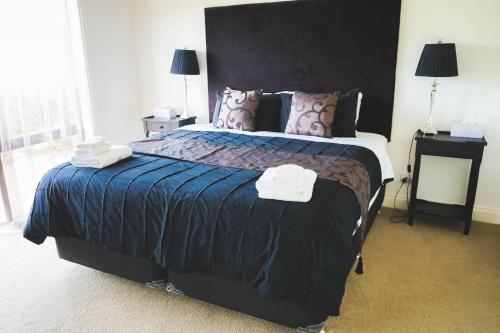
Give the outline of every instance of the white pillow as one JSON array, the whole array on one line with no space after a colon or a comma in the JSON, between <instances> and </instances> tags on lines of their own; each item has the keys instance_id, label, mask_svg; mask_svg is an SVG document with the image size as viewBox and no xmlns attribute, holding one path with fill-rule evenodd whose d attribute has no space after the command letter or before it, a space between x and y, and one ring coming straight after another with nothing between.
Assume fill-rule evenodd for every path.
<instances>
[{"instance_id":1,"label":"white pillow","mask_svg":"<svg viewBox=\"0 0 500 333\"><path fill-rule=\"evenodd\" d=\"M356 118L355 123L357 124L359 117L361 105L363 96L362 92L359 92L358 94L358 98L356 114Z\"/></svg>"},{"instance_id":2,"label":"white pillow","mask_svg":"<svg viewBox=\"0 0 500 333\"><path fill-rule=\"evenodd\" d=\"M281 91L279 92L272 93L266 92L262 93L265 95L280 94L292 94L296 91Z\"/></svg>"}]
</instances>

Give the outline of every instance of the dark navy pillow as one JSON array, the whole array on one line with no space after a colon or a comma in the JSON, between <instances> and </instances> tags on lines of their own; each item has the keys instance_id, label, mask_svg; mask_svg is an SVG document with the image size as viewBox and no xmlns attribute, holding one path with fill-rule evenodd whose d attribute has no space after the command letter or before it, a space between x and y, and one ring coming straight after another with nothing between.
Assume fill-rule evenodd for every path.
<instances>
[{"instance_id":1,"label":"dark navy pillow","mask_svg":"<svg viewBox=\"0 0 500 333\"><path fill-rule=\"evenodd\" d=\"M280 114L279 129L280 133L285 131L288 120L290 114L292 101L293 94L287 93L282 93L281 95L280 93L281 105Z\"/></svg>"},{"instance_id":2,"label":"dark navy pillow","mask_svg":"<svg viewBox=\"0 0 500 333\"><path fill-rule=\"evenodd\" d=\"M263 131L280 132L280 123L281 101L280 96L276 94L264 94L261 99L259 105L257 109L256 118L256 124L255 131Z\"/></svg>"},{"instance_id":3,"label":"dark navy pillow","mask_svg":"<svg viewBox=\"0 0 500 333\"><path fill-rule=\"evenodd\" d=\"M275 94L263 94L256 111L256 122L255 131L263 131L280 132L280 124L281 100L279 95ZM220 109L224 95L224 91L217 91L216 94L217 98L214 110L213 117L213 124L216 124L219 116Z\"/></svg>"},{"instance_id":4,"label":"dark navy pillow","mask_svg":"<svg viewBox=\"0 0 500 333\"><path fill-rule=\"evenodd\" d=\"M356 137L356 117L358 98L359 89L353 89L341 94L339 99L332 126L332 137ZM291 107L293 94L287 93L280 94L281 100L280 127L280 132L284 132L289 118Z\"/></svg>"},{"instance_id":5,"label":"dark navy pillow","mask_svg":"<svg viewBox=\"0 0 500 333\"><path fill-rule=\"evenodd\" d=\"M357 111L358 97L359 89L353 89L346 92L341 95L338 101L337 107L332 125L332 137L356 137L356 117Z\"/></svg>"}]
</instances>

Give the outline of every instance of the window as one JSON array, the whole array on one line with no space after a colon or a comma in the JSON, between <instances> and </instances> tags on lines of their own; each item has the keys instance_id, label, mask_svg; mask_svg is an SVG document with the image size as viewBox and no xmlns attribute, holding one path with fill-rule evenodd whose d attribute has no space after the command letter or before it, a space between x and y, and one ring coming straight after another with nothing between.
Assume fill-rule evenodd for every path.
<instances>
[{"instance_id":1,"label":"window","mask_svg":"<svg viewBox=\"0 0 500 333\"><path fill-rule=\"evenodd\" d=\"M0 221L16 220L24 221L29 211L36 186L42 175L50 168L68 159L74 144L92 133L90 117L90 107L82 40L77 4L77 0L2 0L0 4L0 76L0 193Z\"/></svg>"}]
</instances>

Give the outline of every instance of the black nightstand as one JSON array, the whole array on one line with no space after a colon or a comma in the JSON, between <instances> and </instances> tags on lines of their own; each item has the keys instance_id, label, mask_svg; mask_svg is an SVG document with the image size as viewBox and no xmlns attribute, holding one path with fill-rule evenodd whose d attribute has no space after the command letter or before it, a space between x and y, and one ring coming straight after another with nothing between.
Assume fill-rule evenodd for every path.
<instances>
[{"instance_id":1,"label":"black nightstand","mask_svg":"<svg viewBox=\"0 0 500 333\"><path fill-rule=\"evenodd\" d=\"M153 116L149 116L141 119L143 121L145 136L149 137L150 132L164 132L172 130L176 128L188 125L195 124L196 116L194 116L187 118L173 117L175 118L156 118Z\"/></svg>"},{"instance_id":2,"label":"black nightstand","mask_svg":"<svg viewBox=\"0 0 500 333\"><path fill-rule=\"evenodd\" d=\"M420 212L434 215L443 216L459 219L465 222L464 234L469 235L472 218L472 214L475 198L480 167L484 148L487 144L485 139L476 139L450 136L450 132L439 131L437 135L430 136L426 136L419 132L416 137L415 167L414 165L408 223L413 224L415 212ZM472 159L465 205L453 205L436 203L416 198L418 186L421 156L426 155L446 157L466 159Z\"/></svg>"}]
</instances>

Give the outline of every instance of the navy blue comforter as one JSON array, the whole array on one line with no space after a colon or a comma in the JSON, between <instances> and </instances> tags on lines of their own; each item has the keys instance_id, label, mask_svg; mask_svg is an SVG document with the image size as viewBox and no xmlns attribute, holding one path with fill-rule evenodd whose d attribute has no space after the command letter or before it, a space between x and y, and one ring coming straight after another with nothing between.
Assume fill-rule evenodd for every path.
<instances>
[{"instance_id":1,"label":"navy blue comforter","mask_svg":"<svg viewBox=\"0 0 500 333\"><path fill-rule=\"evenodd\" d=\"M302 203L258 199L255 182L262 173L254 170L226 167L149 155L135 154L129 158L105 169L76 168L67 162L47 172L38 186L31 214L23 236L39 245L48 236L56 237L67 236L84 240L105 249L151 259L162 267L181 272L200 272L213 274L243 282L258 288L261 295L290 301L327 310L333 315L338 314L346 280L356 256L351 235L360 215L360 208L353 191L337 182L318 177L311 201ZM217 140L226 144L259 145L267 149L299 151L314 154L341 154L361 161L369 170L372 195L382 183L379 161L371 151L362 147L279 138L273 138L224 133L202 132L198 140Z\"/></svg>"}]
</instances>

